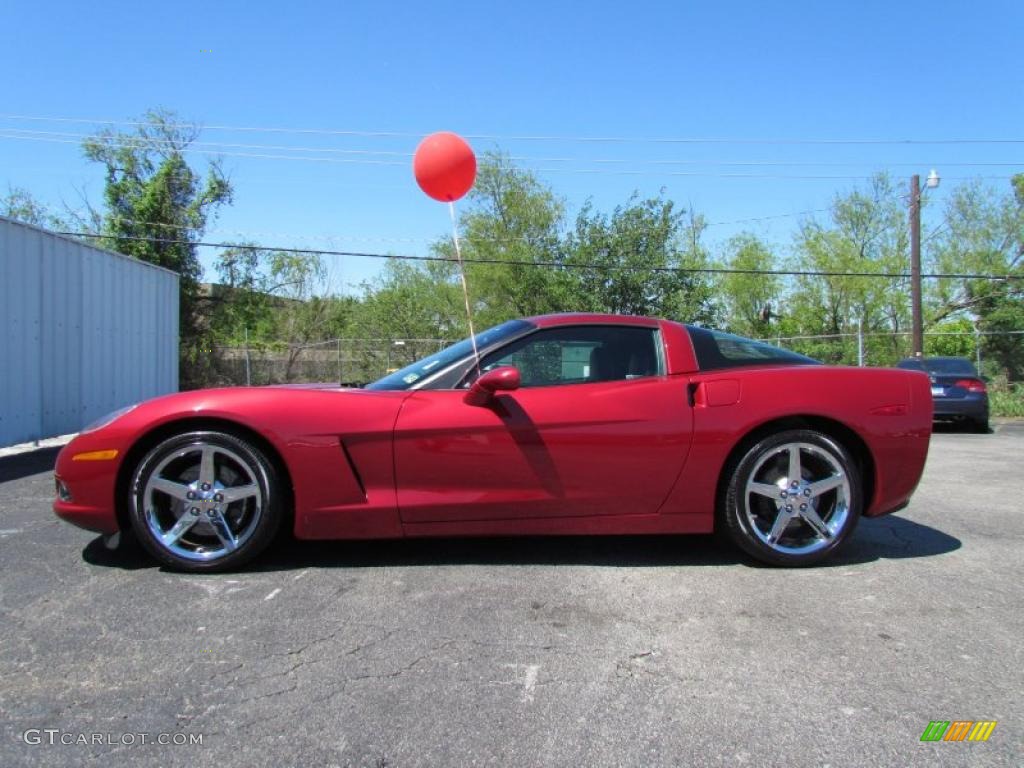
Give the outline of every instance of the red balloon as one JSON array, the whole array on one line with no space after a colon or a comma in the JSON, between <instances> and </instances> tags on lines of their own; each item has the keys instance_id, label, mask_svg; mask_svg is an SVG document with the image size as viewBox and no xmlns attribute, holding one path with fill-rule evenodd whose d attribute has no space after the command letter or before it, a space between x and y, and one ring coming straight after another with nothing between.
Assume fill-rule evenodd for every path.
<instances>
[{"instance_id":1,"label":"red balloon","mask_svg":"<svg viewBox=\"0 0 1024 768\"><path fill-rule=\"evenodd\" d=\"M477 166L475 154L467 142L459 136L450 132L438 132L425 137L416 150L413 162L414 175L419 186L427 195L438 201L449 202L459 199L469 191L475 180Z\"/></svg>"}]
</instances>

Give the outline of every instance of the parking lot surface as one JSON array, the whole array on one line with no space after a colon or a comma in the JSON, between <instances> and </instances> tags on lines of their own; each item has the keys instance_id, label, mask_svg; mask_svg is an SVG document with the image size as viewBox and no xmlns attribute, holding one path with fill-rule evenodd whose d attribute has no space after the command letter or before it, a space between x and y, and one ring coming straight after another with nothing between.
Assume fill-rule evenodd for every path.
<instances>
[{"instance_id":1,"label":"parking lot surface","mask_svg":"<svg viewBox=\"0 0 1024 768\"><path fill-rule=\"evenodd\" d=\"M862 521L848 549L824 567L787 571L757 566L708 537L517 539L282 544L244 572L214 576L185 576L164 571L139 555L109 553L97 537L56 520L51 511L53 449L0 458L0 766L549 766L1020 766L1024 755L1024 589L1024 425L1007 424L989 435L935 434L924 479L910 507L893 517ZM920 742L923 730L933 720L997 720L987 743ZM201 738L202 744L155 744L182 736Z\"/></svg>"}]
</instances>

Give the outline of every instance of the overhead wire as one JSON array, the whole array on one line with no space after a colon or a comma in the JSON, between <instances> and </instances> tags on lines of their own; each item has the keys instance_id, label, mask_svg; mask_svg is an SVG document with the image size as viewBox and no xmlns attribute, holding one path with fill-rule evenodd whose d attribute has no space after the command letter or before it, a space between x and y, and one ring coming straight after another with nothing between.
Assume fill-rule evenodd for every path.
<instances>
[{"instance_id":1,"label":"overhead wire","mask_svg":"<svg viewBox=\"0 0 1024 768\"><path fill-rule=\"evenodd\" d=\"M849 277L909 279L910 273L813 270L770 270L717 267L671 267L589 264L577 262L541 260L510 260L490 258L462 258L463 263L607 271L645 271L661 273L673 273L736 274L805 277ZM121 235L114 237L107 235L85 232L59 231L59 235L96 239L121 240L202 247L287 253L301 255L334 256L401 260L405 261L458 263L457 258L438 255L389 254L327 249L315 249L201 241ZM920 277L930 279L969 279L1003 281L1024 279L1024 275L1006 275L971 273L923 273Z\"/></svg>"},{"instance_id":2,"label":"overhead wire","mask_svg":"<svg viewBox=\"0 0 1024 768\"><path fill-rule=\"evenodd\" d=\"M211 233L234 234L242 238L257 237L271 237L329 242L335 241L427 244L437 241L438 237L425 238L421 237L356 236L337 233L329 234L304 234L262 230L250 230L244 231L231 228L214 226L205 228L204 232ZM704 227L726 226L787 218L826 212L832 209L826 208L818 208L771 215L705 223ZM163 222L150 222L111 214L106 216L107 220L138 227L152 227L188 231L197 229L192 225ZM503 243L523 242L527 243L536 242L536 238L524 236L516 237L482 237L477 234L464 238L474 242Z\"/></svg>"},{"instance_id":3,"label":"overhead wire","mask_svg":"<svg viewBox=\"0 0 1024 768\"><path fill-rule=\"evenodd\" d=\"M626 164L743 167L803 167L860 168L870 164L866 162L841 162L823 161L686 159L672 158L605 158L511 155L509 159L515 162L548 162L608 165L622 165ZM0 126L0 131L6 132L2 138L31 140L35 138L70 138L140 147L160 147L181 148L179 142L153 137L122 135L109 136L80 133L11 128ZM283 152L381 156L411 158L415 153L407 151L298 146L286 144L258 144L196 140L188 142L188 146L234 149L256 149ZM942 162L942 167L1024 167L1024 162L1002 161L979 161L975 162ZM884 167L920 167L926 163L901 162L897 163L886 163Z\"/></svg>"},{"instance_id":4,"label":"overhead wire","mask_svg":"<svg viewBox=\"0 0 1024 768\"><path fill-rule=\"evenodd\" d=\"M18 129L0 126L0 130L16 136L4 136L10 138L58 137L109 143L119 145L124 144L137 147L146 147L150 146L180 148L180 142L154 137L123 135L108 136L80 133ZM274 145L228 142L211 142L198 140L188 142L188 146L199 146L229 148L256 149L302 152L341 154L394 156L411 158L414 153L389 150L374 150L310 147L305 147L290 145Z\"/></svg>"},{"instance_id":5,"label":"overhead wire","mask_svg":"<svg viewBox=\"0 0 1024 768\"><path fill-rule=\"evenodd\" d=\"M603 143L705 144L826 145L901 145L1024 144L1024 138L958 137L930 139L895 138L816 138L794 137L744 138L728 137L683 137L599 136L532 134L467 133L464 138L482 140L532 141ZM166 123L171 128L203 128L207 130L371 137L402 138L421 138L426 132L278 127L260 126L202 125L192 122ZM150 121L105 119L30 115L2 113L0 119L10 120L108 125L140 126L151 125Z\"/></svg>"},{"instance_id":6,"label":"overhead wire","mask_svg":"<svg viewBox=\"0 0 1024 768\"><path fill-rule=\"evenodd\" d=\"M366 155L409 158L411 153L394 151L195 141L196 146L235 149L265 149L285 152L289 154L238 152L175 146L174 142L153 138L126 136L111 136L109 141L134 147L172 146L179 151L207 155L321 162L405 166L407 161L365 159ZM864 164L770 161L736 161L641 159L637 160L546 157L540 158L517 157L512 159L555 162L719 165L756 166L786 166L857 167ZM752 179L865 179L871 177L859 176L687 172L663 172L577 168L542 168L529 171L618 175L643 175L649 173L672 176L739 178ZM826 144L859 143L1024 143L1024 139L986 140L962 139L937 141L874 140L783 140L659 139L655 141L698 143L819 143ZM345 131L274 128L251 126L204 126L208 129L357 136L389 136L416 137L420 135L391 131ZM81 139L98 137L72 133L0 127L0 138L79 144ZM141 126L151 124L145 121L90 120L74 118L15 115L0 115L0 119ZM292 235L281 233L254 233L263 235L309 239L362 241L369 242L430 242L414 238L355 237L342 235ZM763 221L826 212L828 207L802 211L727 221L709 222L706 226L719 226ZM957 167L1014 166L1014 163L979 162L944 164ZM634 141L626 137L574 137L586 141ZM306 157L295 152L354 155L361 157ZM131 222L140 226L189 227L162 223ZM553 138L478 135L474 138ZM169 127L200 127L193 123L170 123ZM241 247L237 244L199 244L213 247ZM380 254L352 254L337 252L341 255L384 256ZM97 236L91 233L76 233L81 237ZM790 274L784 270L765 274ZM979 178L1004 179L1003 175ZM490 238L496 243L508 238ZM878 273L865 273L874 277Z\"/></svg>"},{"instance_id":7,"label":"overhead wire","mask_svg":"<svg viewBox=\"0 0 1024 768\"><path fill-rule=\"evenodd\" d=\"M871 179L872 175L830 174L742 173L738 172L635 170L612 170L601 168L587 168L529 167L524 169L536 173L557 173L612 176L644 176L700 178L730 178L752 180L830 180L863 181ZM389 166L407 167L408 163L404 161L310 156L295 154L277 154L199 149L191 147L175 147L177 152L217 157L240 157L292 161L318 162L322 163ZM2 132L0 127L0 139L8 139L66 144L80 144L77 140L52 137L22 135ZM121 140L129 147L162 146L153 140L126 137ZM955 181L978 180L1004 180L1011 177L1004 175L986 175L988 176L946 177Z\"/></svg>"},{"instance_id":8,"label":"overhead wire","mask_svg":"<svg viewBox=\"0 0 1024 768\"><path fill-rule=\"evenodd\" d=\"M200 154L210 156L223 156L302 161L322 162L327 163L408 166L407 162L353 158L313 157L298 155L285 155L196 149L189 147L177 147L176 151L191 154ZM80 145L79 140L44 137L15 135L0 133L0 138L35 141L54 143ZM147 146L160 146L149 140L136 140L130 138L125 142L126 146L143 148Z\"/></svg>"}]
</instances>

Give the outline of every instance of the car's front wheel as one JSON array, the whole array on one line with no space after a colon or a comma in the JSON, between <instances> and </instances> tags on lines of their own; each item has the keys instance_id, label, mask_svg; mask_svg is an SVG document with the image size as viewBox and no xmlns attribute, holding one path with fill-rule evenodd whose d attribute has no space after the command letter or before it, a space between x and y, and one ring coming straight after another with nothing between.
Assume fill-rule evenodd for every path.
<instances>
[{"instance_id":1,"label":"car's front wheel","mask_svg":"<svg viewBox=\"0 0 1024 768\"><path fill-rule=\"evenodd\" d=\"M231 434L217 431L190 431L167 438L152 448L136 466L130 482L130 515L134 533L144 548L159 561L178 570L197 572L213 572L234 568L256 556L272 541L280 524L283 506L281 486L274 466L256 446Z\"/></svg>"},{"instance_id":2,"label":"car's front wheel","mask_svg":"<svg viewBox=\"0 0 1024 768\"><path fill-rule=\"evenodd\" d=\"M764 438L748 448L733 466L719 518L731 540L746 552L762 562L783 566L810 565L828 557L850 537L862 513L862 483L857 464L847 450L831 437L813 430L788 430Z\"/></svg>"}]
</instances>

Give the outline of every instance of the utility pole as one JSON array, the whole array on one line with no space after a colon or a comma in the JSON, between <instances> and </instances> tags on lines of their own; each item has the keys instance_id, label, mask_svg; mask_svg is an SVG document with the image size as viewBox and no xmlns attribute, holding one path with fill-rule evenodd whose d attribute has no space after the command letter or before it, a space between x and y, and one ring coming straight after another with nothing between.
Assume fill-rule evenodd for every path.
<instances>
[{"instance_id":1,"label":"utility pole","mask_svg":"<svg viewBox=\"0 0 1024 768\"><path fill-rule=\"evenodd\" d=\"M910 181L910 203L911 265L912 329L913 357L921 357L923 353L922 281L921 274L921 238L920 233L922 192L919 174L913 174ZM926 187L933 190L939 186L940 177L933 168L926 179Z\"/></svg>"},{"instance_id":2,"label":"utility pole","mask_svg":"<svg viewBox=\"0 0 1024 768\"><path fill-rule=\"evenodd\" d=\"M917 357L923 356L923 328L921 286L920 223L921 193L919 175L915 174L911 176L910 191L910 223L911 245L911 287L912 309L912 356Z\"/></svg>"}]
</instances>

